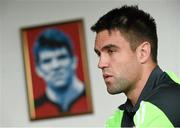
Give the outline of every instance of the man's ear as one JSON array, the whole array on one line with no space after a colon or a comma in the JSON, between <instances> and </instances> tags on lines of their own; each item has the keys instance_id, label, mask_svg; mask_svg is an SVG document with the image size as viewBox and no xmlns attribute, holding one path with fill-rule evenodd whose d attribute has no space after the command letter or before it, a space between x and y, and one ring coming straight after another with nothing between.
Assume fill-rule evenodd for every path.
<instances>
[{"instance_id":1,"label":"man's ear","mask_svg":"<svg viewBox=\"0 0 180 128\"><path fill-rule=\"evenodd\" d=\"M151 56L151 46L149 42L146 41L144 42L137 47L136 51L137 53L137 57L140 63L142 63L142 64L147 62Z\"/></svg>"},{"instance_id":2,"label":"man's ear","mask_svg":"<svg viewBox=\"0 0 180 128\"><path fill-rule=\"evenodd\" d=\"M72 60L73 60L72 63L73 70L74 69L76 69L78 64L78 60L76 56L74 56Z\"/></svg>"}]
</instances>

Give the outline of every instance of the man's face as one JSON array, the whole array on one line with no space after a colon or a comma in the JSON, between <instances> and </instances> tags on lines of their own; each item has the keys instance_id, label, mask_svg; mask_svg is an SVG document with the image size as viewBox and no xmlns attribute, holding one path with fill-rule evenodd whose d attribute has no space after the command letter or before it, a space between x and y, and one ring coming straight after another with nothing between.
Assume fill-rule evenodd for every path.
<instances>
[{"instance_id":1,"label":"man's face","mask_svg":"<svg viewBox=\"0 0 180 128\"><path fill-rule=\"evenodd\" d=\"M125 93L134 88L133 86L135 85L139 78L139 74L137 74L141 71L140 65L137 59L137 54L131 50L129 43L122 35L119 31L115 30L112 30L110 34L107 30L105 30L100 32L96 35L95 46L95 51L99 57L99 61L98 66L102 71L103 77L107 87L107 91L111 94L122 93L120 92L125 92Z\"/></svg>"},{"instance_id":2,"label":"man's face","mask_svg":"<svg viewBox=\"0 0 180 128\"><path fill-rule=\"evenodd\" d=\"M67 86L67 85L71 82L74 71L76 67L76 63L75 58L70 56L66 48L64 47L60 48L52 49L44 49L39 52L39 63L37 67L38 73L46 81L47 85L52 87L55 88L59 88Z\"/></svg>"}]
</instances>

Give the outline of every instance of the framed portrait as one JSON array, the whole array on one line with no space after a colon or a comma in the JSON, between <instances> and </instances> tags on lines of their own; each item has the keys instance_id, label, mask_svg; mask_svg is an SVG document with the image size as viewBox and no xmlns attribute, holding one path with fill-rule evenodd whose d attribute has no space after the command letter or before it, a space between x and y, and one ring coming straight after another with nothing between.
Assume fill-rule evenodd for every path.
<instances>
[{"instance_id":1,"label":"framed portrait","mask_svg":"<svg viewBox=\"0 0 180 128\"><path fill-rule=\"evenodd\" d=\"M77 20L55 23L40 25L25 27L21 29L23 52L24 56L25 70L27 85L27 93L30 119L33 120L58 117L71 116L83 114L88 114L93 112L91 93L90 89L90 85L86 47L83 23L83 19L77 19Z\"/></svg>"}]
</instances>

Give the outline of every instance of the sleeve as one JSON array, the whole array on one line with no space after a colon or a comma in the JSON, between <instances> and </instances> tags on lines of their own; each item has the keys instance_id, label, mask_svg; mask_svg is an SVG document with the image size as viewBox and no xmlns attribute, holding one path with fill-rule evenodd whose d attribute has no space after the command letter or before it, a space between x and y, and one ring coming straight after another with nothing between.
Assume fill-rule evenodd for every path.
<instances>
[{"instance_id":1,"label":"sleeve","mask_svg":"<svg viewBox=\"0 0 180 128\"><path fill-rule=\"evenodd\" d=\"M160 128L161 127L172 128L174 127L168 118L164 113L162 110L161 110L156 106L149 102L142 101L140 105L140 107L136 113L134 117L134 122L136 127L139 128L145 128L143 127L149 128L156 127Z\"/></svg>"}]
</instances>

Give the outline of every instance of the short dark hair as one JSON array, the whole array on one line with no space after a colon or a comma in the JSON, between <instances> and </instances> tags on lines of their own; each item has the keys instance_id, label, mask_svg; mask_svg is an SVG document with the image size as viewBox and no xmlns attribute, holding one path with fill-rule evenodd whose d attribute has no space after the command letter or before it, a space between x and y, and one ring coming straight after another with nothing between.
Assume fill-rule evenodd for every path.
<instances>
[{"instance_id":1,"label":"short dark hair","mask_svg":"<svg viewBox=\"0 0 180 128\"><path fill-rule=\"evenodd\" d=\"M91 30L97 33L98 33L104 30L108 30L110 32L111 30L115 30L115 29L120 31L124 37L126 39L130 42L130 46L133 51L135 51L138 46L144 41L148 41L150 43L151 47L151 56L153 61L157 63L157 47L158 39L156 29L156 24L154 19L147 13L142 10L139 9L138 6L129 6L125 5L120 8L116 8L110 11L106 14L101 17L91 28Z\"/></svg>"},{"instance_id":2,"label":"short dark hair","mask_svg":"<svg viewBox=\"0 0 180 128\"><path fill-rule=\"evenodd\" d=\"M39 62L39 52L44 49L51 49L51 50L64 47L68 50L69 55L72 57L73 55L73 45L71 39L63 32L59 30L50 28L48 29L47 29L41 33L40 34L37 39L34 46L34 51L35 61L37 65Z\"/></svg>"}]
</instances>

